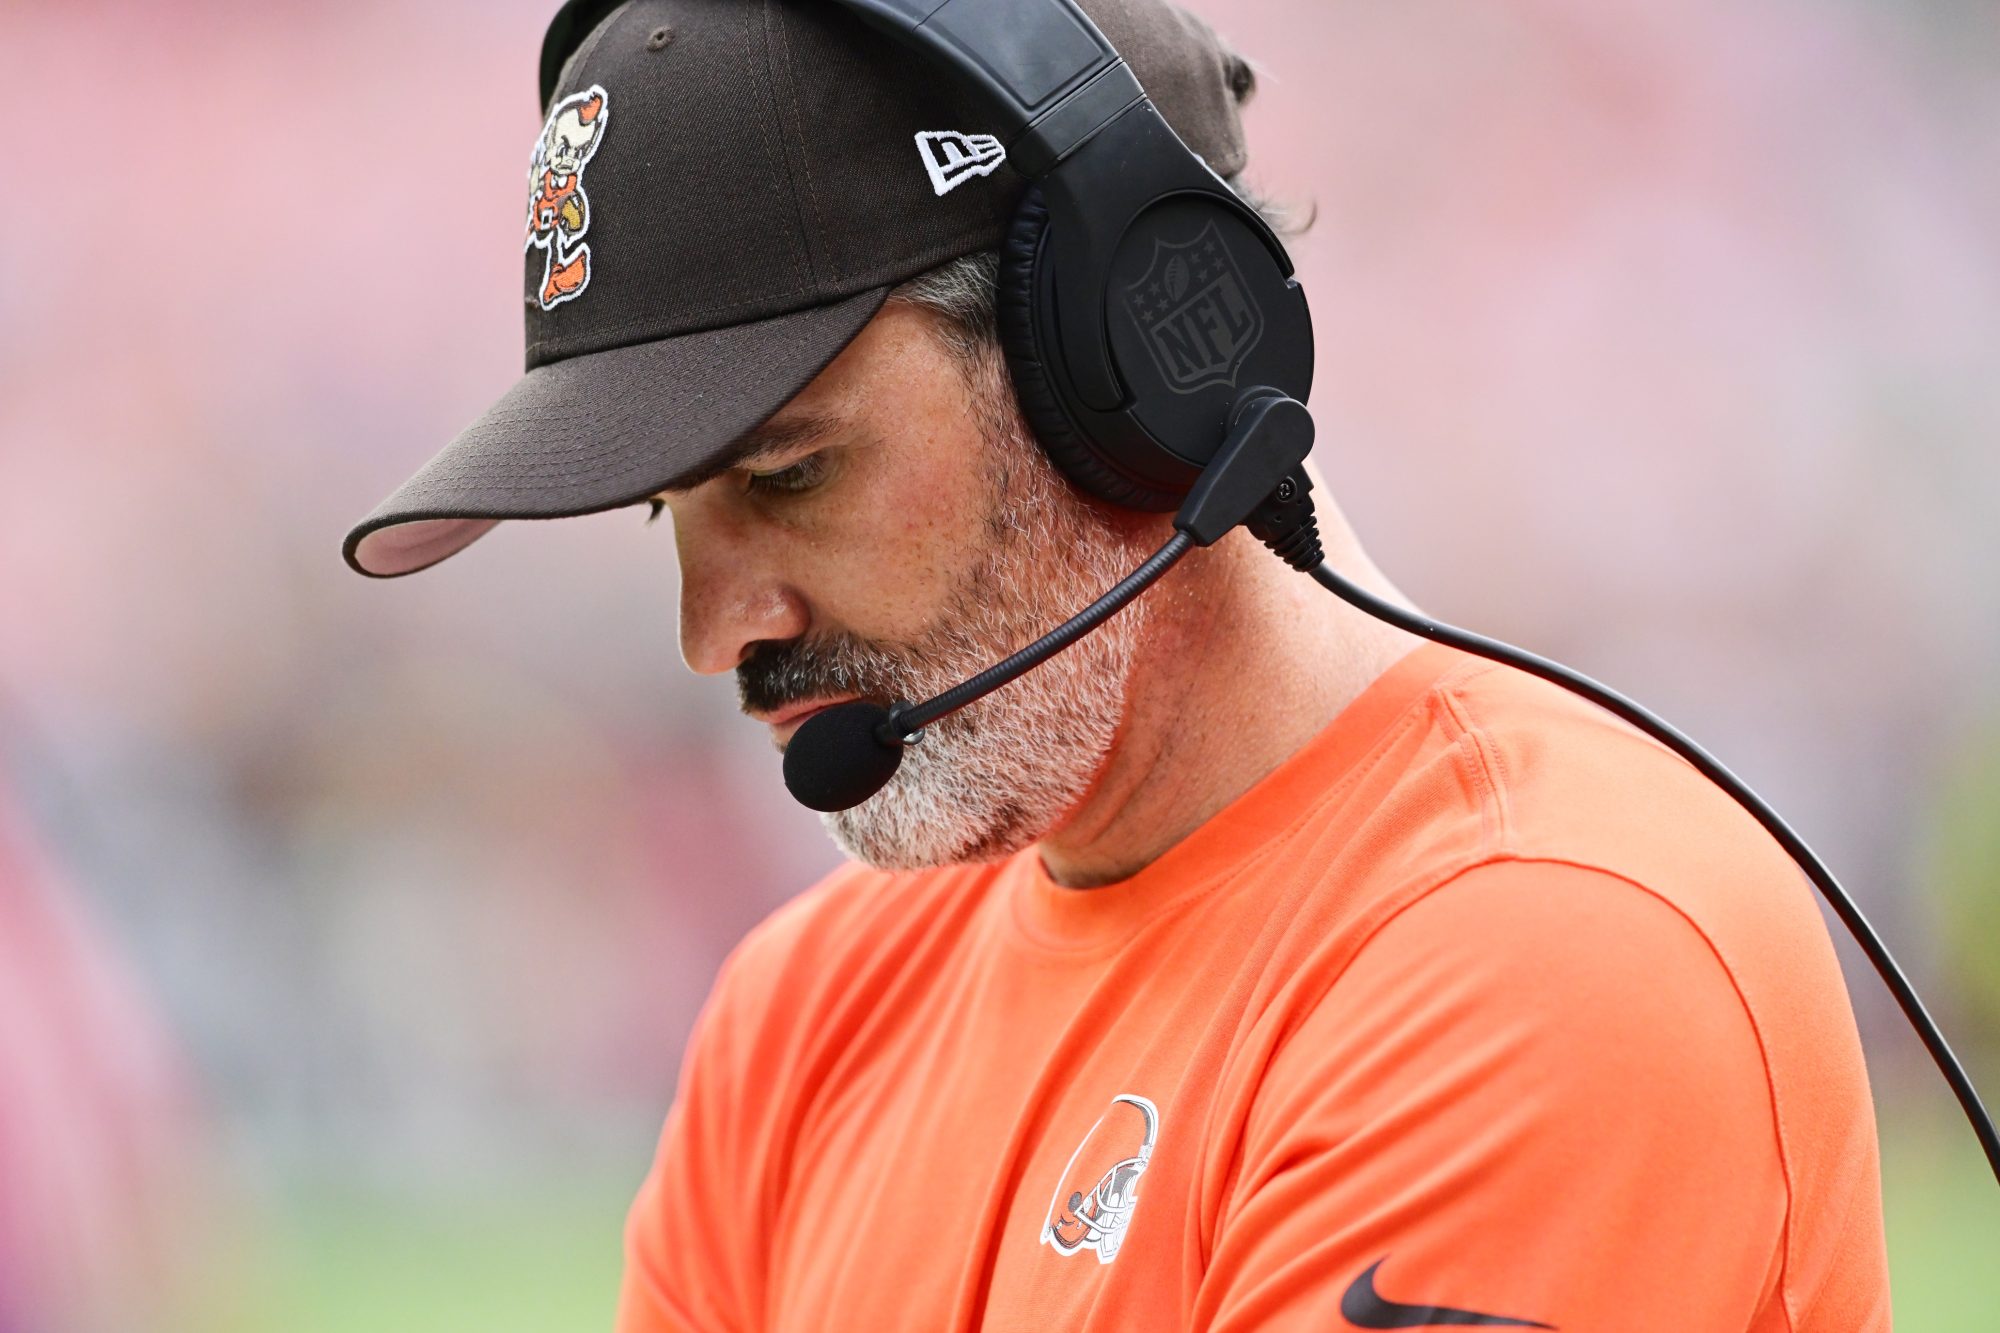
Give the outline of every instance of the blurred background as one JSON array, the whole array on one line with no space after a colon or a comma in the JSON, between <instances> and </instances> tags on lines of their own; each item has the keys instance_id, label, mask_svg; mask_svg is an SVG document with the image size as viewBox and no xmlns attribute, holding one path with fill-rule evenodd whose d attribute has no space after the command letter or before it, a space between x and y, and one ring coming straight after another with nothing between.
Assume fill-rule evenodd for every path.
<instances>
[{"instance_id":1,"label":"blurred background","mask_svg":"<svg viewBox=\"0 0 2000 1333\"><path fill-rule=\"evenodd\" d=\"M0 253L0 1330L579 1330L609 1328L624 1208L648 1162L688 1026L723 954L750 925L834 863L814 818L787 800L763 730L735 716L731 682L692 678L677 661L672 536L634 512L504 528L432 573L383 585L350 575L337 555L345 528L496 397L519 373L520 182L536 131L535 52L555 0L266 5L0 3L0 76L10 93L22 208ZM1988 0L1428 0L1196 0L1264 72L1250 118L1254 183L1319 215L1295 250L1316 305L1321 468L1380 564L1428 611L1561 657L1676 719L1789 814L1884 930L1992 1098L2000 1085L2000 10ZM1990 1331L2000 1306L2000 1199L1918 1044L1851 948L1845 949L1882 1118L1896 1305L1904 1328Z\"/></svg>"}]
</instances>

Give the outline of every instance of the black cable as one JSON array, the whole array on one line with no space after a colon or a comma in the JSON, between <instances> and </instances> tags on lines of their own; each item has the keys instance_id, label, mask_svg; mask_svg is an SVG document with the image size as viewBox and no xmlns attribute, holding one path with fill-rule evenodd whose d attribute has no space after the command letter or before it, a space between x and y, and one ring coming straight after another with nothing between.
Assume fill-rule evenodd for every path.
<instances>
[{"instance_id":1,"label":"black cable","mask_svg":"<svg viewBox=\"0 0 2000 1333\"><path fill-rule=\"evenodd\" d=\"M1806 873L1855 938L1917 1032L1972 1125L1996 1179L2000 1181L2000 1137L1972 1082L1888 949L1835 877L1797 833L1762 799L1701 746L1639 704L1580 673L1512 645L1429 619L1368 594L1322 561L1307 571L1317 582L1358 609L1398 627L1451 646L1520 669L1584 697L1628 721L1673 750L1729 794L1764 826Z\"/></svg>"},{"instance_id":2,"label":"black cable","mask_svg":"<svg viewBox=\"0 0 2000 1333\"><path fill-rule=\"evenodd\" d=\"M1178 531L1139 567L1078 614L1009 657L928 701L913 705L899 705L892 711L889 725L907 742L922 728L993 691L1091 632L1141 593L1183 557L1193 547L1193 538Z\"/></svg>"}]
</instances>

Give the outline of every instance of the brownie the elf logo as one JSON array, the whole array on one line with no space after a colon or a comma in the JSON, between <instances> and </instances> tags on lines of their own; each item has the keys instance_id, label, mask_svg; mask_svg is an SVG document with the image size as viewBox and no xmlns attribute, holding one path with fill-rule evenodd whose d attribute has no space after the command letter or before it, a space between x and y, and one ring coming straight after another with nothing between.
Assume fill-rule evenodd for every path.
<instances>
[{"instance_id":1,"label":"brownie the elf logo","mask_svg":"<svg viewBox=\"0 0 2000 1333\"><path fill-rule=\"evenodd\" d=\"M608 95L602 87L594 86L556 102L536 143L529 175L530 191L525 248L539 248L546 254L540 292L527 298L546 310L583 293L590 279L590 249L582 240L590 222L590 206L583 187L583 171L601 142L608 119Z\"/></svg>"},{"instance_id":2,"label":"brownie the elf logo","mask_svg":"<svg viewBox=\"0 0 2000 1333\"><path fill-rule=\"evenodd\" d=\"M1141 1096L1120 1093L1071 1157L1049 1207L1039 1239L1065 1257L1086 1249L1093 1251L1101 1264L1110 1264L1120 1251L1138 1199L1136 1187L1149 1162L1157 1139L1159 1117L1153 1102Z\"/></svg>"}]
</instances>

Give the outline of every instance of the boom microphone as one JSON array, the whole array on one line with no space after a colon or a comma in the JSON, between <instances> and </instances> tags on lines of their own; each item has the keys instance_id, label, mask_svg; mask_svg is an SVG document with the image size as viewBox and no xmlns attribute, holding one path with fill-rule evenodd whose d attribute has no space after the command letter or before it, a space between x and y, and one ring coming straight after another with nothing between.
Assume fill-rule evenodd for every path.
<instances>
[{"instance_id":1,"label":"boom microphone","mask_svg":"<svg viewBox=\"0 0 2000 1333\"><path fill-rule=\"evenodd\" d=\"M1084 610L998 664L919 705L900 700L887 709L872 701L856 700L817 712L799 726L784 750L783 777L791 795L809 808L828 813L852 808L879 792L897 772L906 746L920 741L924 727L1014 680L1094 630L1150 586L1195 546L1208 546L1280 496L1287 506L1305 506L1310 483L1299 470L1313 443L1313 423L1302 403L1261 386L1244 392L1233 407L1227 436L1176 515L1174 535L1139 567Z\"/></svg>"},{"instance_id":2,"label":"boom microphone","mask_svg":"<svg viewBox=\"0 0 2000 1333\"><path fill-rule=\"evenodd\" d=\"M1179 531L1132 573L1082 611L1010 657L920 705L901 701L886 709L871 701L856 700L817 712L801 724L784 750L783 775L790 794L809 808L828 813L851 808L877 793L897 772L905 747L921 739L923 728L1008 683L1093 631L1152 584L1193 547L1194 539Z\"/></svg>"}]
</instances>

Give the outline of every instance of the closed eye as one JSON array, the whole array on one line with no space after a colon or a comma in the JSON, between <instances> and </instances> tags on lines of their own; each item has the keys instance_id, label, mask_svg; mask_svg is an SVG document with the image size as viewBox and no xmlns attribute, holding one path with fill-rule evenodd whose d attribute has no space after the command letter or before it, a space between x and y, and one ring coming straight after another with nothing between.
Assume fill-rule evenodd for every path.
<instances>
[{"instance_id":1,"label":"closed eye","mask_svg":"<svg viewBox=\"0 0 2000 1333\"><path fill-rule=\"evenodd\" d=\"M784 467L766 472L750 471L746 473L746 486L750 492L774 495L796 495L813 489L824 482L830 469L830 464L824 452L817 452Z\"/></svg>"}]
</instances>

